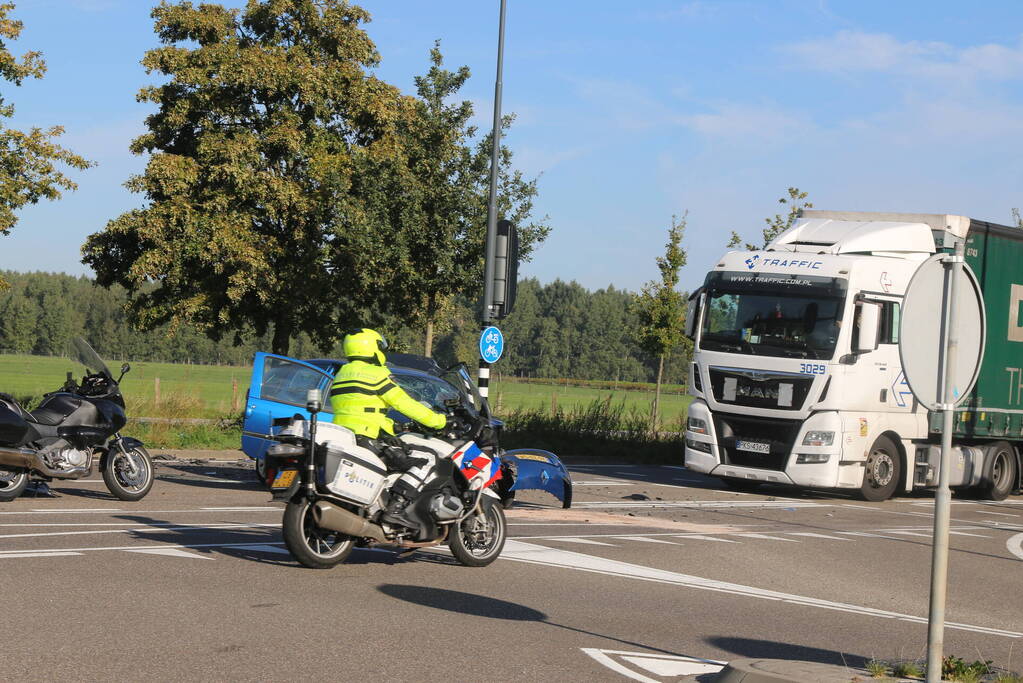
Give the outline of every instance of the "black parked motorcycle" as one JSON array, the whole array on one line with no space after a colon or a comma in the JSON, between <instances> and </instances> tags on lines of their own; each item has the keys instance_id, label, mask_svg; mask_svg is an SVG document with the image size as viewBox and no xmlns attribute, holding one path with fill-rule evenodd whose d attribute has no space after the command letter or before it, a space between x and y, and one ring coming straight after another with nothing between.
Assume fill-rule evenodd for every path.
<instances>
[{"instance_id":1,"label":"black parked motorcycle","mask_svg":"<svg viewBox=\"0 0 1023 683\"><path fill-rule=\"evenodd\" d=\"M0 393L0 501L13 501L26 489L31 477L49 481L55 479L79 479L91 473L94 458L99 456L99 467L107 487L114 496L122 500L137 501L144 497L152 487L154 476L151 458L141 441L120 435L119 431L126 423L125 404L119 388L120 381L131 368L127 363L122 366L120 378L115 380L107 367L87 342L76 338L72 343L75 358L87 369L80 385L73 380L70 371L66 382L58 391L46 394L39 407L30 412L24 410L10 395Z\"/></svg>"}]
</instances>

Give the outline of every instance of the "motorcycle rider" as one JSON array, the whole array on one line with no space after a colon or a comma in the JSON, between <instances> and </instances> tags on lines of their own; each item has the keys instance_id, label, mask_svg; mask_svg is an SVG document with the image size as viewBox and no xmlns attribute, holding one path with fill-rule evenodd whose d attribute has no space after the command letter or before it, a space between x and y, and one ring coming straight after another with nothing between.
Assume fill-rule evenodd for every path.
<instances>
[{"instance_id":1,"label":"motorcycle rider","mask_svg":"<svg viewBox=\"0 0 1023 683\"><path fill-rule=\"evenodd\" d=\"M343 351L349 362L341 366L336 375L329 395L334 416L333 422L354 431L358 444L378 454L390 470L405 472L390 490L391 494L383 516L383 521L413 526L401 513L412 502L435 463L435 454L415 450L415 456L410 454L408 446L394 435L393 421L387 416L388 410L392 408L431 429L443 429L447 423L447 417L426 407L414 399L392 380L383 352L388 348L386 340L376 330L361 328L346 335L343 341Z\"/></svg>"}]
</instances>

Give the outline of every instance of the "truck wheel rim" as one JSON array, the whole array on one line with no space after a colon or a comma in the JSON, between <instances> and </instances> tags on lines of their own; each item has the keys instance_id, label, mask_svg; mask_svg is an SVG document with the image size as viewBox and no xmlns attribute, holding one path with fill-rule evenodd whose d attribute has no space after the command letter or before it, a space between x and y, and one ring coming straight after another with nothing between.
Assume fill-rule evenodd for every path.
<instances>
[{"instance_id":1,"label":"truck wheel rim","mask_svg":"<svg viewBox=\"0 0 1023 683\"><path fill-rule=\"evenodd\" d=\"M1008 478L1009 470L1006 451L999 451L995 456L992 465L992 483L995 489L1001 489L1006 486L1006 479Z\"/></svg>"},{"instance_id":2,"label":"truck wheel rim","mask_svg":"<svg viewBox=\"0 0 1023 683\"><path fill-rule=\"evenodd\" d=\"M890 483L894 473L894 463L891 456L887 452L880 450L872 452L869 465L870 481L871 485L877 488L882 488Z\"/></svg>"}]
</instances>

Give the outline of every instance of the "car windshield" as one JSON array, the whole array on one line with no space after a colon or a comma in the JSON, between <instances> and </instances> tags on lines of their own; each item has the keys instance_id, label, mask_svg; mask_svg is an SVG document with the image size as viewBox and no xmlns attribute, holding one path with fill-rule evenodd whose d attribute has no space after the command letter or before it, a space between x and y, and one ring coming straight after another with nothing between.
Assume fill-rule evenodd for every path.
<instances>
[{"instance_id":1,"label":"car windshield","mask_svg":"<svg viewBox=\"0 0 1023 683\"><path fill-rule=\"evenodd\" d=\"M88 343L83 338L73 338L71 345L71 351L72 359L82 364L86 369L89 374L104 374L110 377L113 377L106 365Z\"/></svg>"},{"instance_id":2,"label":"car windshield","mask_svg":"<svg viewBox=\"0 0 1023 683\"><path fill-rule=\"evenodd\" d=\"M702 350L780 357L830 359L834 354L842 322L843 305L846 293L846 282L837 278L782 274L735 272L717 272L709 274L705 287L707 294L700 344Z\"/></svg>"}]
</instances>

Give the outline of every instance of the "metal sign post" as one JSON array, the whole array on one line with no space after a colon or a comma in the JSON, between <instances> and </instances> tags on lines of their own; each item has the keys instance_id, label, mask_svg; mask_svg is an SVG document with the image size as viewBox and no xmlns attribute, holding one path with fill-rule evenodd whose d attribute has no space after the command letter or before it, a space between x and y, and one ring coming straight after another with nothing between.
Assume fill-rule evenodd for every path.
<instances>
[{"instance_id":1,"label":"metal sign post","mask_svg":"<svg viewBox=\"0 0 1023 683\"><path fill-rule=\"evenodd\" d=\"M906 381L917 400L931 411L942 411L942 431L938 486L935 501L928 637L927 682L938 683L941 679L947 579L951 496L950 477L955 407L965 399L975 383L983 355L985 336L985 321L982 296L976 279L964 261L965 241L957 240L954 254L938 254L922 264L910 283L904 299L900 335L900 354ZM942 292L940 311L935 309L933 293L940 288Z\"/></svg>"},{"instance_id":2,"label":"metal sign post","mask_svg":"<svg viewBox=\"0 0 1023 683\"><path fill-rule=\"evenodd\" d=\"M491 165L485 256L484 293L482 319L485 329L492 319L494 295L495 257L497 237L497 184L501 131L501 103L506 1L501 0L500 9L497 66L493 120ZM480 393L484 398L488 397L490 365L481 355L479 362L478 376Z\"/></svg>"}]
</instances>

